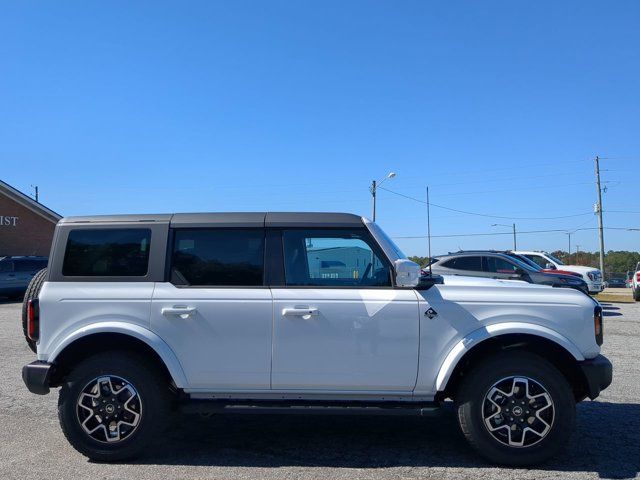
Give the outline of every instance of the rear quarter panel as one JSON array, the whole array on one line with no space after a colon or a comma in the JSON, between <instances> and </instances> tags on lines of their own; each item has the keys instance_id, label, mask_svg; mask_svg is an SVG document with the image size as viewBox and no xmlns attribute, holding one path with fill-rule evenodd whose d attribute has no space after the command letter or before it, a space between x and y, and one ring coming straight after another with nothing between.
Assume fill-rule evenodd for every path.
<instances>
[{"instance_id":1,"label":"rear quarter panel","mask_svg":"<svg viewBox=\"0 0 640 480\"><path fill-rule=\"evenodd\" d=\"M149 329L151 300L154 282L45 282L39 295L40 313L40 339L38 343L38 359L44 361L52 361L51 355L67 337L90 326L102 323L120 322Z\"/></svg>"}]
</instances>

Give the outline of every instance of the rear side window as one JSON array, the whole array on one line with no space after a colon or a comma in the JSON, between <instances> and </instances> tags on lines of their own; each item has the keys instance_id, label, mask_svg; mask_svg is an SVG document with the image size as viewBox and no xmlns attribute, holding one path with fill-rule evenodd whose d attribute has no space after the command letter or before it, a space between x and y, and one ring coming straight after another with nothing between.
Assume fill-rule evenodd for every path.
<instances>
[{"instance_id":1,"label":"rear side window","mask_svg":"<svg viewBox=\"0 0 640 480\"><path fill-rule=\"evenodd\" d=\"M175 230L173 249L171 275L171 282L176 285L191 286L263 286L264 258L264 238L265 234L263 229L217 229L181 229Z\"/></svg>"},{"instance_id":2,"label":"rear side window","mask_svg":"<svg viewBox=\"0 0 640 480\"><path fill-rule=\"evenodd\" d=\"M64 276L115 276L119 277L136 276L146 276L148 269L148 265L151 235L151 231L147 229L77 229L69 232L65 253L62 272Z\"/></svg>"},{"instance_id":3,"label":"rear side window","mask_svg":"<svg viewBox=\"0 0 640 480\"><path fill-rule=\"evenodd\" d=\"M482 271L482 264L480 256L464 256L460 257L454 258L443 263L443 266L448 268L460 270L475 271Z\"/></svg>"}]
</instances>

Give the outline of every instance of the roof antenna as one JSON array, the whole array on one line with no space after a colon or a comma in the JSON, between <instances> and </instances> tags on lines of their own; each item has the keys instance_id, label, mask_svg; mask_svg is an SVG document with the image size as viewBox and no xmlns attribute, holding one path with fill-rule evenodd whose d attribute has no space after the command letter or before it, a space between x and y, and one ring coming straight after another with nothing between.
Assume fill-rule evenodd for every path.
<instances>
[{"instance_id":1,"label":"roof antenna","mask_svg":"<svg viewBox=\"0 0 640 480\"><path fill-rule=\"evenodd\" d=\"M431 245L431 241L430 218L430 209L429 192L429 188L427 185L426 189L427 209L427 216L428 238L428 246L429 268L429 276L432 277L432 268Z\"/></svg>"},{"instance_id":2,"label":"roof antenna","mask_svg":"<svg viewBox=\"0 0 640 480\"><path fill-rule=\"evenodd\" d=\"M31 185L32 188L34 188L35 194L35 200L38 204L39 202L39 187L36 185Z\"/></svg>"}]
</instances>

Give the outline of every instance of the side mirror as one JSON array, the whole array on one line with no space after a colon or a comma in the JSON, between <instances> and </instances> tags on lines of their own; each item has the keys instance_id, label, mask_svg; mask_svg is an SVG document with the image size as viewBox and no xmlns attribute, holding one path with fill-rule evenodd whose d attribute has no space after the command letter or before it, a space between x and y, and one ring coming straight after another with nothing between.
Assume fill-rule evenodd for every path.
<instances>
[{"instance_id":1,"label":"side mirror","mask_svg":"<svg viewBox=\"0 0 640 480\"><path fill-rule=\"evenodd\" d=\"M548 263L545 265L545 269L555 270L557 269L554 264L550 263Z\"/></svg>"},{"instance_id":2,"label":"side mirror","mask_svg":"<svg viewBox=\"0 0 640 480\"><path fill-rule=\"evenodd\" d=\"M418 264L407 259L397 259L394 263L396 279L396 285L402 287L414 287L418 285L421 273L421 269Z\"/></svg>"}]
</instances>

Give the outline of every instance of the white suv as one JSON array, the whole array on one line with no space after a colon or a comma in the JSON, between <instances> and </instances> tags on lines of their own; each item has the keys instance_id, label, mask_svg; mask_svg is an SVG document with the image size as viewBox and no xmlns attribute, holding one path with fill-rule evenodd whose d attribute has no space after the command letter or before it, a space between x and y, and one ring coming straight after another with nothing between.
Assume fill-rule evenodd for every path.
<instances>
[{"instance_id":1,"label":"white suv","mask_svg":"<svg viewBox=\"0 0 640 480\"><path fill-rule=\"evenodd\" d=\"M60 386L59 419L67 439L80 452L97 461L129 458L150 446L172 410L194 410L218 413L292 410L426 415L435 412L446 399L454 399L461 431L484 456L497 463L515 465L538 463L555 454L568 439L575 420L575 403L587 397L594 398L611 383L612 365L599 351L603 340L602 310L596 301L578 291L497 280L457 277L438 282L419 278L419 266L408 260L377 225L356 215L327 213L217 213L64 218L57 224L48 269L36 277L25 298L25 328L30 341L37 345L37 361L23 367L23 379L31 392L43 395Z\"/></svg>"},{"instance_id":2,"label":"white suv","mask_svg":"<svg viewBox=\"0 0 640 480\"><path fill-rule=\"evenodd\" d=\"M558 270L578 273L587 284L589 289L589 293L596 294L601 292L604 288L602 273L600 270L592 267L575 265L564 265L561 261L550 254L545 252L531 251L514 251L513 253L522 255L538 264L541 268L551 270L549 271Z\"/></svg>"},{"instance_id":3,"label":"white suv","mask_svg":"<svg viewBox=\"0 0 640 480\"><path fill-rule=\"evenodd\" d=\"M632 285L632 289L633 297L635 301L640 301L640 262L638 262L635 270L633 273L631 287Z\"/></svg>"}]
</instances>

